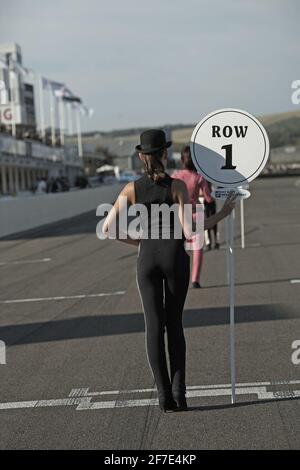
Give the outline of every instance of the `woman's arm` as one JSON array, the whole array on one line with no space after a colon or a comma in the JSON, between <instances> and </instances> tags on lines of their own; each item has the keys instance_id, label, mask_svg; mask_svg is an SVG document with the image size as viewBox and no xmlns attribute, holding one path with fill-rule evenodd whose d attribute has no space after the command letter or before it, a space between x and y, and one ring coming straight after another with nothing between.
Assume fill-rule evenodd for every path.
<instances>
[{"instance_id":1,"label":"woman's arm","mask_svg":"<svg viewBox=\"0 0 300 470\"><path fill-rule=\"evenodd\" d=\"M120 229L118 219L119 221L119 217L123 211L127 211L128 203L134 203L134 185L132 181L123 188L118 197L112 208L109 212L104 222L102 229L103 233L107 234L111 228L115 228L116 239L120 241L131 245L138 246L140 241L132 238L127 233ZM120 235L124 236L120 239Z\"/></svg>"},{"instance_id":2,"label":"woman's arm","mask_svg":"<svg viewBox=\"0 0 300 470\"><path fill-rule=\"evenodd\" d=\"M184 234L187 239L190 239L193 234L192 232L195 230L195 224L192 218L192 208L189 200L188 191L186 186L184 182L180 180L173 181L175 197L179 203L179 217L183 230ZM204 222L204 231L211 228L223 219L229 215L235 206L235 202L236 196L233 190L228 196L221 210L212 216L205 219Z\"/></svg>"},{"instance_id":3,"label":"woman's arm","mask_svg":"<svg viewBox=\"0 0 300 470\"><path fill-rule=\"evenodd\" d=\"M224 203L224 204L220 211L204 220L204 228L205 230L209 229L213 227L219 222L226 217L231 213L235 206L235 203L236 195L234 191L231 191L228 196Z\"/></svg>"}]
</instances>

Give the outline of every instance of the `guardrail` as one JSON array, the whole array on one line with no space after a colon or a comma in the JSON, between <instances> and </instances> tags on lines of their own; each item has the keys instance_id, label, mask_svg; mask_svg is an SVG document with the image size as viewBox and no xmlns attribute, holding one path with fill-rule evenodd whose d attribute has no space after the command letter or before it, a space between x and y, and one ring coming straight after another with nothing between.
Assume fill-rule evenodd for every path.
<instances>
[{"instance_id":1,"label":"guardrail","mask_svg":"<svg viewBox=\"0 0 300 470\"><path fill-rule=\"evenodd\" d=\"M270 164L266 166L260 176L261 177L270 177L275 176L273 177L282 176L298 176L300 173L300 163L273 163L275 164Z\"/></svg>"}]
</instances>

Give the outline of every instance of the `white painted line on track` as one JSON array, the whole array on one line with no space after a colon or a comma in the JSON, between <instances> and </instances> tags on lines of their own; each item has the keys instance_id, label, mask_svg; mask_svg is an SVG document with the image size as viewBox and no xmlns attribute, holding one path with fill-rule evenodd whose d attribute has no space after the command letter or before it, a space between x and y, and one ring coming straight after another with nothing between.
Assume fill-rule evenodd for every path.
<instances>
[{"instance_id":1,"label":"white painted line on track","mask_svg":"<svg viewBox=\"0 0 300 470\"><path fill-rule=\"evenodd\" d=\"M31 264L38 263L42 263L51 261L51 258L42 258L44 259L30 260L10 261L0 262L0 266L13 265Z\"/></svg>"},{"instance_id":2,"label":"white painted line on track","mask_svg":"<svg viewBox=\"0 0 300 470\"><path fill-rule=\"evenodd\" d=\"M115 390L96 392L88 392L89 388L81 388L77 389L72 389L68 397L81 396L93 396L110 395L121 394L144 393L149 393L157 391L155 388L123 390ZM243 383L238 384L239 387L251 387L277 385L295 385L300 384L300 380L288 380L281 380L279 381L275 381ZM197 389L197 390L218 389L223 389L230 386L227 384L220 384L216 385L205 385L187 386L187 391Z\"/></svg>"},{"instance_id":3,"label":"white painted line on track","mask_svg":"<svg viewBox=\"0 0 300 470\"><path fill-rule=\"evenodd\" d=\"M300 279L294 279L290 280L290 282L291 284L295 284L300 283Z\"/></svg>"},{"instance_id":4,"label":"white painted line on track","mask_svg":"<svg viewBox=\"0 0 300 470\"><path fill-rule=\"evenodd\" d=\"M140 392L144 393L156 391L153 389L139 389L116 391L89 392L89 388L76 388L71 390L68 398L43 400L28 401L8 402L0 403L0 411L5 410L65 406L76 406L76 410L80 411L87 410L151 406L158 405L158 398L128 399L121 399L120 395ZM296 398L300 398L300 389L296 390L290 386L298 385L300 388L300 380L276 380L265 382L243 383L236 384L236 395L256 395L258 400L264 400ZM231 396L231 384L219 384L217 385L205 385L187 387L186 397L190 398L223 397ZM117 398L113 400L99 401L92 401L93 397L97 395L113 395L118 394ZM271 390L278 385L285 388L282 390Z\"/></svg>"},{"instance_id":5,"label":"white painted line on track","mask_svg":"<svg viewBox=\"0 0 300 470\"><path fill-rule=\"evenodd\" d=\"M255 247L260 247L263 245L260 243L248 243L247 245L248 249L250 246L250 248ZM226 246L220 246L219 250L226 250ZM241 248L240 245L235 245L234 247L235 249L239 249Z\"/></svg>"},{"instance_id":6,"label":"white painted line on track","mask_svg":"<svg viewBox=\"0 0 300 470\"><path fill-rule=\"evenodd\" d=\"M0 300L0 304L6 304L25 303L31 302L54 301L66 300L75 299L80 299L91 298L108 296L123 295L124 295L126 291L116 291L114 292L101 293L93 294L84 294L65 296L46 297L38 298L13 299L11 300Z\"/></svg>"}]
</instances>

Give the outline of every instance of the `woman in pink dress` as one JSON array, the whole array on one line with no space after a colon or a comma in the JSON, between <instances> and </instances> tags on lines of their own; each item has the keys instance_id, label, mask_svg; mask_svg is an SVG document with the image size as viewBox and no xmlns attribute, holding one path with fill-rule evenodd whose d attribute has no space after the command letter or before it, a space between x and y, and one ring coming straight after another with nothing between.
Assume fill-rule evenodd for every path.
<instances>
[{"instance_id":1,"label":"woman in pink dress","mask_svg":"<svg viewBox=\"0 0 300 470\"><path fill-rule=\"evenodd\" d=\"M187 187L190 202L193 206L193 214L196 218L196 205L199 204L199 197L203 197L206 202L209 203L214 202L210 192L208 184L204 178L200 175L197 172L191 157L190 146L183 147L181 154L181 160L183 169L174 171L171 177L184 181ZM203 259L203 248L199 249L193 249L192 284L192 288L200 288L200 276Z\"/></svg>"}]
</instances>

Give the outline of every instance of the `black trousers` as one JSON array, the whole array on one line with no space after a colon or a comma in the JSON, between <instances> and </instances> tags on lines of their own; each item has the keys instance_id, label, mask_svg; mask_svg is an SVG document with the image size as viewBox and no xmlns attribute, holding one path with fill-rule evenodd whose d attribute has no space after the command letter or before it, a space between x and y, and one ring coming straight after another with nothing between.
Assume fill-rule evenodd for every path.
<instances>
[{"instance_id":1,"label":"black trousers","mask_svg":"<svg viewBox=\"0 0 300 470\"><path fill-rule=\"evenodd\" d=\"M189 283L190 269L190 257L185 250L183 240L165 239L156 240L148 239L140 242L139 254L137 261L137 282L143 306L146 330L146 344L148 359L157 388L159 397L168 397L171 391L174 395L185 394L186 389L185 380L186 356L186 346L182 322L183 310ZM166 330L167 335L170 371L170 377L168 372L164 334Z\"/></svg>"},{"instance_id":2,"label":"black trousers","mask_svg":"<svg viewBox=\"0 0 300 470\"><path fill-rule=\"evenodd\" d=\"M216 203L217 202L213 201L210 203L206 203L206 201L204 205L205 207L205 214L206 218L207 218L215 214L216 212ZM210 229L208 229L208 236L210 245L212 245L212 235L211 233L213 230L214 234L214 238L215 244L217 241L217 225L215 225Z\"/></svg>"}]
</instances>

